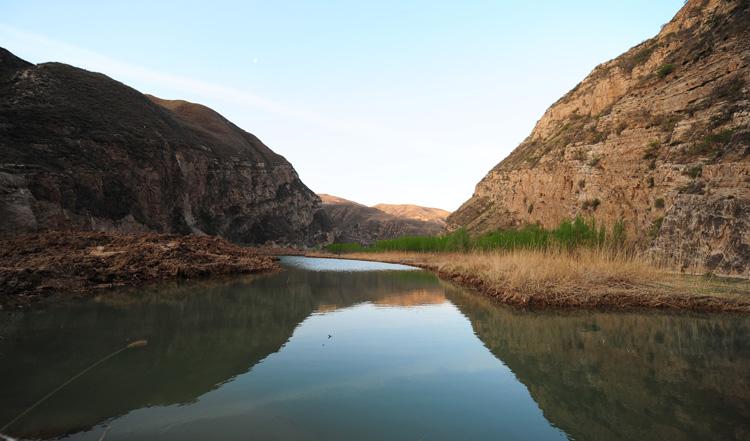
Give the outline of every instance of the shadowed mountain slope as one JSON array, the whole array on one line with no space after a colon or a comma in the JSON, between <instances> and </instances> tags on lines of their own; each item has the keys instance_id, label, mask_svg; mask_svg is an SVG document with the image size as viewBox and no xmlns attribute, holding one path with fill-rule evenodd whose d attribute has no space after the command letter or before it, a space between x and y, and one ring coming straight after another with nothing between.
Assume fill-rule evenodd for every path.
<instances>
[{"instance_id":1,"label":"shadowed mountain slope","mask_svg":"<svg viewBox=\"0 0 750 441\"><path fill-rule=\"evenodd\" d=\"M131 232L145 231L216 234L237 242L252 243L315 243L326 239L327 220L319 208L320 200L299 179L292 165L251 135L207 107L183 101L169 101L145 95L106 76L59 63L30 64L4 50L0 50L0 232L11 233L56 229L101 230Z\"/></svg>"}]
</instances>

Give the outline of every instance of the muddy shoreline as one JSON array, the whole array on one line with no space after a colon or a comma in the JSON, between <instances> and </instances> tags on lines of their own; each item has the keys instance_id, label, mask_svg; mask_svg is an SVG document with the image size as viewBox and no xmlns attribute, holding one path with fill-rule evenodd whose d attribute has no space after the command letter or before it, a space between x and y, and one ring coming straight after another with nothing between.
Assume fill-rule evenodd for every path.
<instances>
[{"instance_id":1,"label":"muddy shoreline","mask_svg":"<svg viewBox=\"0 0 750 441\"><path fill-rule=\"evenodd\" d=\"M10 237L0 237L0 307L7 308L22 306L53 294L86 295L96 290L122 286L136 286L163 280L188 279L219 275L259 273L280 269L276 258L267 250L240 246L212 236L176 235L151 233L141 234L126 234L95 232L73 232L68 231L21 235Z\"/></svg>"},{"instance_id":2,"label":"muddy shoreline","mask_svg":"<svg viewBox=\"0 0 750 441\"><path fill-rule=\"evenodd\" d=\"M596 310L627 311L650 310L663 310L708 313L731 313L750 314L750 282L737 282L730 279L716 279L704 283L707 290L705 294L687 293L683 288L701 277L670 274L664 274L664 283L656 284L645 290L630 289L612 290L602 285L602 292L584 296L576 292L554 294L540 290L532 293L521 293L505 289L495 281L478 271L474 272L453 269L446 262L456 256L442 256L428 253L420 255L412 254L403 256L373 253L367 254L340 255L322 252L309 252L304 255L311 257L362 260L408 265L429 271L441 278L505 304L526 309ZM718 291L736 288L740 283L744 285L735 291L742 293L731 297L719 295Z\"/></svg>"}]
</instances>

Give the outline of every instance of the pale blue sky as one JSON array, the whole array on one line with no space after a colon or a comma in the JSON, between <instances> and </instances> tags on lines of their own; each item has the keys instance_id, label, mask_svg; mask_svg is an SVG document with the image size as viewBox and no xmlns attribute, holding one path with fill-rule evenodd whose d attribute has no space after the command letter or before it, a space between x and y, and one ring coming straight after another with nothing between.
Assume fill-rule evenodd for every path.
<instances>
[{"instance_id":1,"label":"pale blue sky","mask_svg":"<svg viewBox=\"0 0 750 441\"><path fill-rule=\"evenodd\" d=\"M596 65L614 57L657 32L678 10L683 0L579 1L371 1L262 1L161 2L132 0L127 2L3 0L0 4L0 45L32 62L59 61L104 73L139 90L165 98L178 98L206 104L256 136L293 163L303 181L314 191L329 193L365 203L413 203L453 210L472 194L475 184L526 136L547 107L581 80Z\"/></svg>"}]
</instances>

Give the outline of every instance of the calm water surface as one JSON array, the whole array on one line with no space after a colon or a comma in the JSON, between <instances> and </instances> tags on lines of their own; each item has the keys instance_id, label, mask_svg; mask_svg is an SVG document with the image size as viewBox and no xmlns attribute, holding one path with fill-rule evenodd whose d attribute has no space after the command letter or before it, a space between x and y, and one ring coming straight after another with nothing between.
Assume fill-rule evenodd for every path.
<instances>
[{"instance_id":1,"label":"calm water surface","mask_svg":"<svg viewBox=\"0 0 750 441\"><path fill-rule=\"evenodd\" d=\"M137 339L148 339L148 346L126 350L92 369L4 431L22 439L99 440L106 430L105 440L738 440L750 440L750 322L739 316L526 312L509 309L445 283L426 272L396 265L293 257L283 259L287 270L272 275L202 281L106 293L91 299L49 303L21 313L0 313L0 428L28 406L94 362Z\"/></svg>"}]
</instances>

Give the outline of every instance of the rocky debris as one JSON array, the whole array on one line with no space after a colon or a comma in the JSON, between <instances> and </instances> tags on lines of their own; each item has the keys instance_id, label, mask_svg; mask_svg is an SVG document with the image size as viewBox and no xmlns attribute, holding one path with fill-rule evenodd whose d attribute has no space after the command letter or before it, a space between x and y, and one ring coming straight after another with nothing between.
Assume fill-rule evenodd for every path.
<instances>
[{"instance_id":1,"label":"rocky debris","mask_svg":"<svg viewBox=\"0 0 750 441\"><path fill-rule=\"evenodd\" d=\"M320 194L326 216L331 219L334 241L347 243L354 242L364 245L369 245L378 240L391 239L404 236L437 235L443 231L444 224L440 222L416 219L406 215L394 215L374 207L370 207L338 197L325 194ZM410 205L424 211L438 209L432 209Z\"/></svg>"},{"instance_id":2,"label":"rocky debris","mask_svg":"<svg viewBox=\"0 0 750 441\"><path fill-rule=\"evenodd\" d=\"M746 0L690 0L657 36L640 44L619 57L596 67L589 76L547 110L530 135L477 185L473 196L448 218L449 229L464 227L474 234L536 222L551 228L562 220L578 216L591 217L609 226L624 219L629 237L658 256L675 259L680 266L702 266L723 274L750 276L748 212L742 209L719 229L708 225L725 215L706 210L723 210L728 199L734 207L746 206L750 201L750 5Z\"/></svg>"},{"instance_id":3,"label":"rocky debris","mask_svg":"<svg viewBox=\"0 0 750 441\"><path fill-rule=\"evenodd\" d=\"M260 141L207 107L183 101L171 101L145 95L106 76L58 63L30 64L0 48L0 233L20 233L64 229L126 232L190 233L218 235L238 243L311 245L328 241L328 221L321 210L319 198L303 184L291 164Z\"/></svg>"},{"instance_id":4,"label":"rocky debris","mask_svg":"<svg viewBox=\"0 0 750 441\"><path fill-rule=\"evenodd\" d=\"M654 242L653 252L659 257L681 263L684 270L689 271L694 268L702 268L712 273L743 274L750 266L750 200L727 197L708 199L700 195L680 195L679 200L659 223L659 233Z\"/></svg>"},{"instance_id":5,"label":"rocky debris","mask_svg":"<svg viewBox=\"0 0 750 441\"><path fill-rule=\"evenodd\" d=\"M38 234L23 234L12 237L0 238L0 304L23 303L40 295L60 293L84 294L94 289L128 285L138 285L150 281L269 271L278 268L275 257L257 255L257 251L230 243L221 238L209 236L159 234L153 233L127 234L95 232L55 231Z\"/></svg>"}]
</instances>

